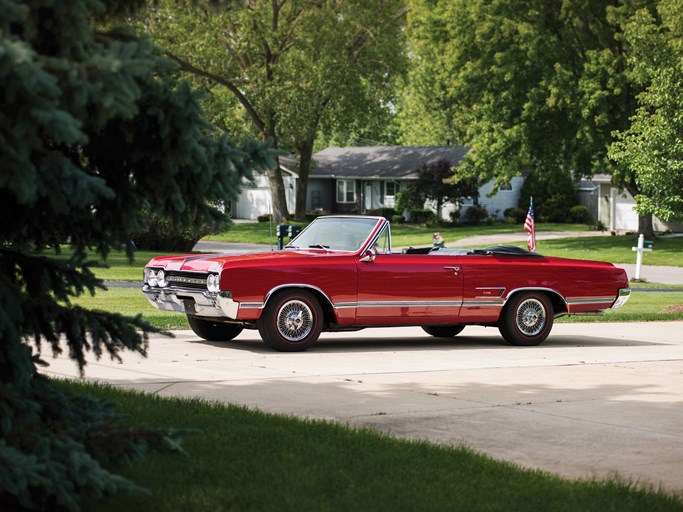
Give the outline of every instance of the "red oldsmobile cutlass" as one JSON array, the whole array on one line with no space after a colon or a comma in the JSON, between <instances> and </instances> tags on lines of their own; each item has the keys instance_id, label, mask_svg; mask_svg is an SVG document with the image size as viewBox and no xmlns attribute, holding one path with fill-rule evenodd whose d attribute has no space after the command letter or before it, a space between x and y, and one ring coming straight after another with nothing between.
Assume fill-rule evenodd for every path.
<instances>
[{"instance_id":1,"label":"red oldsmobile cutlass","mask_svg":"<svg viewBox=\"0 0 683 512\"><path fill-rule=\"evenodd\" d=\"M621 307L631 293L625 271L603 262L548 257L511 246L500 246L474 250L425 247L392 252L389 221L380 217L350 216L327 216L316 219L281 251L242 255L212 254L158 257L151 260L145 268L143 291L154 307L186 314L191 328L201 338L214 341L228 341L238 336L243 329L258 329L265 344L279 351L301 351L315 343L322 331L349 331L382 326L420 326L431 336L454 337L467 325L497 326L504 338L513 345L538 345L549 336L555 318L563 315L600 314L606 309Z\"/></svg>"}]
</instances>

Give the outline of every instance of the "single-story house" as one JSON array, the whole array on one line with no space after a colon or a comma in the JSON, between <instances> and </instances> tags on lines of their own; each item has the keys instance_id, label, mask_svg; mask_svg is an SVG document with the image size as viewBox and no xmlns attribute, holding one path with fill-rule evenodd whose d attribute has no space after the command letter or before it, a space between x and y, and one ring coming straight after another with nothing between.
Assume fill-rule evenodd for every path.
<instances>
[{"instance_id":1,"label":"single-story house","mask_svg":"<svg viewBox=\"0 0 683 512\"><path fill-rule=\"evenodd\" d=\"M376 147L331 147L314 154L308 185L306 211L322 210L333 213L363 213L383 207L394 207L397 193L418 177L418 170L424 165L445 159L457 166L462 160L468 149L461 146L425 146L419 147L380 146ZM272 211L270 189L266 175L256 175L253 182L245 184L239 199L232 206L233 219L255 219ZM479 198L466 200L461 211L473 204L483 205L491 215L502 218L504 209L517 206L523 177L514 178L508 188L499 190L495 196L488 197L492 190L493 182L481 185ZM298 175L294 171L297 162L294 158L280 157L280 163L283 170L289 212L294 211ZM442 217L448 220L457 206L448 202L442 206Z\"/></svg>"},{"instance_id":2,"label":"single-story house","mask_svg":"<svg viewBox=\"0 0 683 512\"><path fill-rule=\"evenodd\" d=\"M414 147L381 146L377 147L331 147L313 155L313 166L309 178L306 210L321 210L334 213L362 213L382 207L394 207L397 193L417 178L417 171L424 165L446 158L456 166L467 152L467 148L460 146L434 146ZM591 217L613 231L638 231L638 216L634 209L635 200L629 193L614 186L609 175L599 174L581 181L578 190L580 203L588 207ZM272 211L270 188L265 175L256 175L253 183L246 183L238 200L232 204L232 216L237 219L255 219ZM519 194L524 178L515 176L508 187L500 188L495 195L488 197L493 188L493 181L483 184L478 198L463 201L462 212L475 203L485 207L489 214L500 219L505 209L518 206ZM280 158L283 171L289 212L294 212L298 176L295 171L296 158ZM663 222L654 218L655 231L683 231L683 225ZM442 216L447 220L456 206L447 203L442 209Z\"/></svg>"},{"instance_id":3,"label":"single-story house","mask_svg":"<svg viewBox=\"0 0 683 512\"><path fill-rule=\"evenodd\" d=\"M315 165L309 176L307 210L319 209L335 213L362 213L382 207L395 207L396 194L418 178L418 170L424 166L445 158L456 167L463 159L468 149L461 146L430 146L414 147L381 146L377 147L332 147L314 154ZM505 208L516 207L523 178L515 178L508 190L501 191L491 198L486 197L492 190L493 182L481 186L478 204L485 206L491 215L498 213L500 218ZM445 204L442 209L442 216L448 220L457 205ZM472 205L474 200L470 200L464 204Z\"/></svg>"},{"instance_id":4,"label":"single-story house","mask_svg":"<svg viewBox=\"0 0 683 512\"><path fill-rule=\"evenodd\" d=\"M620 231L637 232L639 227L638 214L634 209L636 202L630 193L613 185L611 181L611 176L606 174L597 174L590 178L581 180L579 187L579 201L587 207L592 218L597 220L607 229L611 231ZM655 216L653 222L654 230L660 232L669 231L683 232L683 225L663 222Z\"/></svg>"}]
</instances>

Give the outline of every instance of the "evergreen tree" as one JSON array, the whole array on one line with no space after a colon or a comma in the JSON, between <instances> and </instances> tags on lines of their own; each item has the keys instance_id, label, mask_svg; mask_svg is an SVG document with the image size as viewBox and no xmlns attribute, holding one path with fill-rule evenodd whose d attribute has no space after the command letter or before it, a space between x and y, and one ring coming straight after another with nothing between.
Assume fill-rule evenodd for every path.
<instances>
[{"instance_id":1,"label":"evergreen tree","mask_svg":"<svg viewBox=\"0 0 683 512\"><path fill-rule=\"evenodd\" d=\"M211 205L234 197L241 179L257 166L272 165L271 150L255 143L239 150L226 136L216 137L202 116L195 94L186 84L175 82L176 65L158 55L158 49L149 43L95 29L93 22L132 11L141 1L55 0L2 0L0 6L0 201L5 212L0 234L0 508L77 509L83 497L103 498L135 485L103 469L99 463L124 461L150 447L178 447L168 431L136 429L134 433L120 427L107 405L86 398L67 395L37 371L43 352L62 353L64 348L83 372L86 352L118 358L124 349L146 354L148 335L153 329L139 316L134 318L73 306L72 298L104 288L85 256L89 249L103 255L127 243L129 231L140 227L142 211L157 212L179 224L220 222L225 215ZM67 259L49 258L44 250L69 242L74 255Z\"/></svg>"}]
</instances>

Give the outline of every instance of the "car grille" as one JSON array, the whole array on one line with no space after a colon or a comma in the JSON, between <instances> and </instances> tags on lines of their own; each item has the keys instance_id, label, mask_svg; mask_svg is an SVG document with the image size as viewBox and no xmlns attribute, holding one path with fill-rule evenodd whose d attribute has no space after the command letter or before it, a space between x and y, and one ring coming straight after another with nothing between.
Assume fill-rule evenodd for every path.
<instances>
[{"instance_id":1,"label":"car grille","mask_svg":"<svg viewBox=\"0 0 683 512\"><path fill-rule=\"evenodd\" d=\"M166 271L166 279L171 287L178 288L206 291L207 289L207 273L193 272Z\"/></svg>"}]
</instances>

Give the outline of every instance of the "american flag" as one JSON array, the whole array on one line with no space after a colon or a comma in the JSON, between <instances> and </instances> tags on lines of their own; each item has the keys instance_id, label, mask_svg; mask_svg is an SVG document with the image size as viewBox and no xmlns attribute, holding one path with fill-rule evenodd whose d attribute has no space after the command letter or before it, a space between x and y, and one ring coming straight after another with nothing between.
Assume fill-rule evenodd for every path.
<instances>
[{"instance_id":1,"label":"american flag","mask_svg":"<svg viewBox=\"0 0 683 512\"><path fill-rule=\"evenodd\" d=\"M524 226L524 230L528 233L527 244L528 250L534 253L536 249L535 232L535 226L533 204L533 197L530 200L530 205Z\"/></svg>"}]
</instances>

